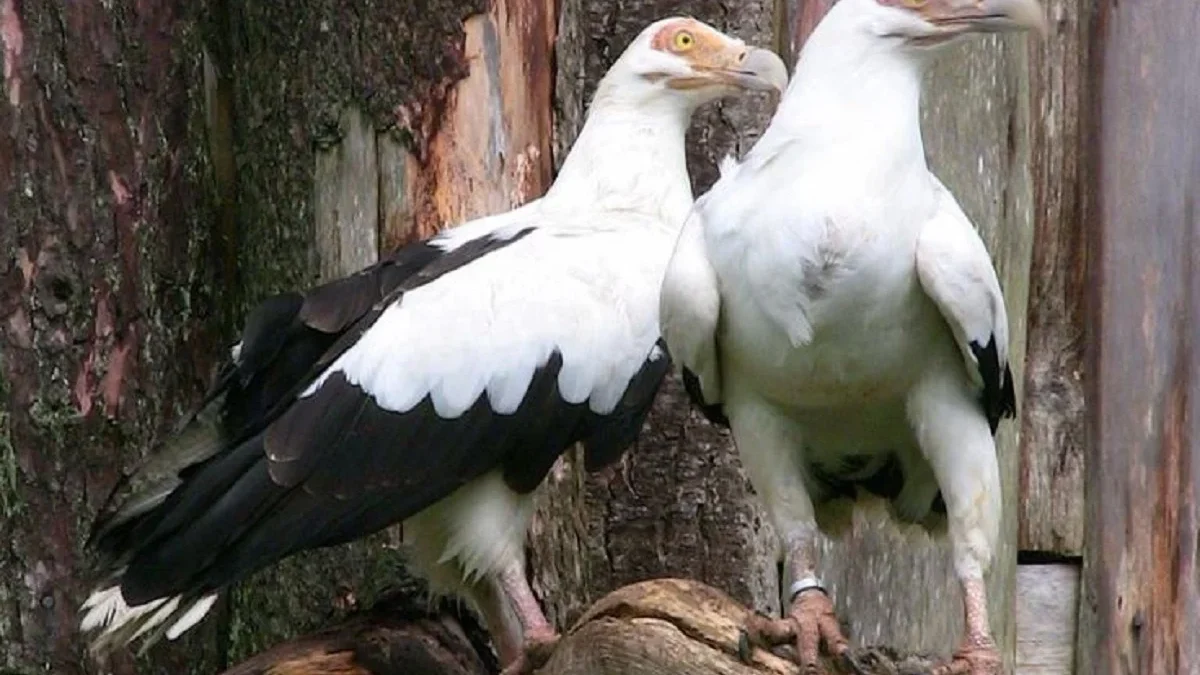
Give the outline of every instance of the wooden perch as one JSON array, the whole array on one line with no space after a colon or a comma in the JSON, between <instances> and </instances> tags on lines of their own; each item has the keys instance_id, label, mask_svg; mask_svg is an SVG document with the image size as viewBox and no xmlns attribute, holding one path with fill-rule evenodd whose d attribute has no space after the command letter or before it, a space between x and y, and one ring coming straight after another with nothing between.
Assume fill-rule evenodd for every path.
<instances>
[{"instance_id":1,"label":"wooden perch","mask_svg":"<svg viewBox=\"0 0 1200 675\"><path fill-rule=\"evenodd\" d=\"M486 635L472 618L456 611L447 603L441 610L430 608L423 594L415 598L412 594L401 592L386 596L369 610L355 614L334 625L276 646L225 671L223 675L488 675L499 669L487 643Z\"/></svg>"},{"instance_id":2,"label":"wooden perch","mask_svg":"<svg viewBox=\"0 0 1200 675\"><path fill-rule=\"evenodd\" d=\"M738 658L739 629L752 612L722 592L693 580L659 579L629 585L607 595L590 608L566 634L539 675L793 675L800 669L786 657L787 647L777 653L753 648L748 664ZM469 636L452 616L397 615L387 607L379 607L314 634L280 645L224 673L228 675L398 675L402 674L471 675L494 672L495 662L480 641ZM917 655L898 655L894 649L858 647L853 654L866 675L923 675L936 661ZM831 662L825 665L829 674L842 672Z\"/></svg>"}]
</instances>

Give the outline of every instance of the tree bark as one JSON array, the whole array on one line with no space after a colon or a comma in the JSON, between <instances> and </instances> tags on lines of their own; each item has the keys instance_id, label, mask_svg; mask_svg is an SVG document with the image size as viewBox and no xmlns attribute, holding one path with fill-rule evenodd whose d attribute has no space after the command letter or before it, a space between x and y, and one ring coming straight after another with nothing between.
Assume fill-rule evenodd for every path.
<instances>
[{"instance_id":1,"label":"tree bark","mask_svg":"<svg viewBox=\"0 0 1200 675\"><path fill-rule=\"evenodd\" d=\"M165 435L202 392L249 306L271 293L347 273L414 236L522 202L543 192L551 170L549 57L554 31L554 3L495 0L232 2L57 3L41 0L0 0L0 52L4 74L0 110L0 385L0 536L0 668L22 672L207 672L338 616L406 578L392 531L351 546L297 556L235 588L210 619L177 643L158 644L145 659L123 652L100 664L85 655L75 612L93 583L81 550L92 516L123 469Z\"/></svg>"},{"instance_id":2,"label":"tree bark","mask_svg":"<svg viewBox=\"0 0 1200 675\"><path fill-rule=\"evenodd\" d=\"M69 674L92 671L76 631L76 609L91 581L81 550L91 518L123 465L164 431L203 388L223 335L209 317L220 315L221 250L208 225L215 215L209 160L198 140L204 137L198 8L187 2L121 3L4 0L0 5L4 95L0 107L0 413L0 669L18 673L51 672ZM156 669L184 672L218 665L212 625L155 654ZM109 665L114 673L134 672L135 664L127 654Z\"/></svg>"}]
</instances>

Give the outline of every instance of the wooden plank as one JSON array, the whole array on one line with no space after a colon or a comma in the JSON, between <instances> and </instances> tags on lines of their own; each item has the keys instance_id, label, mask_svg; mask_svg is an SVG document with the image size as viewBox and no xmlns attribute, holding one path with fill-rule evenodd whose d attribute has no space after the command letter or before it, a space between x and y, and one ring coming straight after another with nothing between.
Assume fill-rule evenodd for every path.
<instances>
[{"instance_id":1,"label":"wooden plank","mask_svg":"<svg viewBox=\"0 0 1200 675\"><path fill-rule=\"evenodd\" d=\"M1080 570L1079 565L1069 564L1019 565L1016 574L1016 600L1015 604L1017 640L1015 671L1018 675L1073 675L1078 609Z\"/></svg>"},{"instance_id":2,"label":"wooden plank","mask_svg":"<svg viewBox=\"0 0 1200 675\"><path fill-rule=\"evenodd\" d=\"M1031 44L1033 114L1031 132L1035 240L1030 275L1028 345L1023 403L1020 475L1020 550L1078 556L1082 553L1084 522L1083 484L1085 429L1084 369L1085 223L1083 197L1087 167L1082 155L1087 116L1092 113L1084 100L1090 84L1087 65L1091 3L1068 0L1048 0L1045 5L1052 30L1050 38Z\"/></svg>"},{"instance_id":3,"label":"wooden plank","mask_svg":"<svg viewBox=\"0 0 1200 675\"><path fill-rule=\"evenodd\" d=\"M316 149L313 184L314 240L322 281L332 280L352 273L375 262L378 257L378 195L380 182L376 146L376 133L369 118L357 107L346 107L339 117L340 139L331 147Z\"/></svg>"},{"instance_id":4,"label":"wooden plank","mask_svg":"<svg viewBox=\"0 0 1200 675\"><path fill-rule=\"evenodd\" d=\"M1200 136L1195 133L1200 107L1192 69L1200 60L1200 3L1149 0L1139 3L1099 3L1092 25L1096 42L1092 64L1097 78L1090 104L1096 112L1089 150L1098 167L1089 184L1095 209L1090 209L1088 346L1089 452L1086 470L1087 516L1080 629L1080 673L1200 673L1200 431L1200 242L1196 188L1200 183Z\"/></svg>"}]
</instances>

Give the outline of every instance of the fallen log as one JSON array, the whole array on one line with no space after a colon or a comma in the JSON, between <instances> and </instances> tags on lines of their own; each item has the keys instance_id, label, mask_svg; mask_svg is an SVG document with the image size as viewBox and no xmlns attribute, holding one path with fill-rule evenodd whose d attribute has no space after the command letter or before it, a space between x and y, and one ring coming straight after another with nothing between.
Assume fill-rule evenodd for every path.
<instances>
[{"instance_id":1,"label":"fallen log","mask_svg":"<svg viewBox=\"0 0 1200 675\"><path fill-rule=\"evenodd\" d=\"M747 650L739 629L753 612L718 590L698 582L679 579L656 579L622 587L599 600L567 631L539 675L798 675L799 669L788 657L788 646L769 651L755 646ZM485 644L462 628L460 618L447 614L416 616L410 611L398 613L384 604L329 628L275 647L227 671L222 675L480 675L497 671L495 661ZM860 647L853 650L853 658L863 675L925 675L936 663L935 659L920 655L902 654L888 647ZM826 671L831 674L847 672L841 663L826 662Z\"/></svg>"}]
</instances>

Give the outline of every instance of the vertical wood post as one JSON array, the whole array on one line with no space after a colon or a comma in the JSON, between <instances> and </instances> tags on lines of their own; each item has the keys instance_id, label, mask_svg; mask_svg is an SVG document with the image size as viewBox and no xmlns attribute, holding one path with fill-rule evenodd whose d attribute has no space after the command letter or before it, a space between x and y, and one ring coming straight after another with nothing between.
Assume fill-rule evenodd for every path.
<instances>
[{"instance_id":1,"label":"vertical wood post","mask_svg":"<svg viewBox=\"0 0 1200 675\"><path fill-rule=\"evenodd\" d=\"M1087 517L1079 656L1081 673L1164 675L1200 673L1200 363L1200 133L1200 84L1193 69L1200 60L1200 4L1165 0L1136 3L1099 3L1092 26L1096 42L1091 56L1097 83L1090 102L1096 114L1090 136L1090 154L1099 167L1090 184L1094 208L1090 214L1088 348L1090 411L1087 469Z\"/></svg>"}]
</instances>

